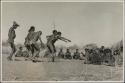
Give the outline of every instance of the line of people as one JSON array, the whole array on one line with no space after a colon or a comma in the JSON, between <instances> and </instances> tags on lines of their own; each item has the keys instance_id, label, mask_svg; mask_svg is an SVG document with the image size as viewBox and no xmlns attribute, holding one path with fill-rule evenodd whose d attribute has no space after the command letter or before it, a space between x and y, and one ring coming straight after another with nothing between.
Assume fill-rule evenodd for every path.
<instances>
[{"instance_id":1,"label":"line of people","mask_svg":"<svg viewBox=\"0 0 125 83\"><path fill-rule=\"evenodd\" d=\"M63 49L60 49L59 54L58 52L58 56L59 58L68 59L76 59L80 60L84 58L81 58L85 55L81 52L80 54L79 49L75 49L77 50L72 54L70 51L70 49L66 49L66 52L64 54ZM82 55L82 56L81 57L81 55Z\"/></svg>"},{"instance_id":2,"label":"line of people","mask_svg":"<svg viewBox=\"0 0 125 83\"><path fill-rule=\"evenodd\" d=\"M57 52L56 50L55 43L59 40L61 40L65 42L70 42L72 41L61 36L62 33L60 31L54 30L53 30L51 35L46 36L47 40L47 42L48 43L44 44L41 39L42 31L35 31L35 27L33 26L31 26L25 39L25 40L24 44L27 50L24 54L25 55L29 57L27 58L33 61L36 61L39 56L40 50L40 48L44 48L47 47L48 49L49 57L50 55L53 63L54 61L54 57L55 57ZM123 58L119 55L121 55L120 52L123 52L123 47L120 48L120 50L118 49L114 51L110 50L112 49L106 48L103 46L100 48L96 47L96 49L92 48L92 49L87 48L83 49L85 50L85 54L81 52L81 54L77 48L76 51L73 55L72 55L69 48L68 50L67 48L66 53L65 52L64 54L62 49L60 49L60 53L59 51L58 56L63 58L70 59L81 59L80 54L85 57L85 63L90 63L94 64L92 63L101 64L107 62L111 65L112 65L117 61L118 63L120 57ZM8 35L8 43L9 43L12 50L10 54L7 59L10 60L12 60L12 57L15 56L19 56L19 54L21 54L22 49L20 46L19 51L19 53L15 53L17 52L17 51L16 47L14 43L14 39L16 38L15 28L16 30L18 26L19 28L19 24L17 24L14 20L13 25L9 30ZM40 45L37 41L39 40L41 44ZM28 56L27 54L28 52Z\"/></svg>"},{"instance_id":3,"label":"line of people","mask_svg":"<svg viewBox=\"0 0 125 83\"><path fill-rule=\"evenodd\" d=\"M24 44L28 52L29 56L28 58L33 61L37 60L37 57L39 57L40 49L40 45L39 47L38 40L39 40L41 44L41 48L42 46L44 49L45 45L42 41L41 39L42 31L35 31L35 27L33 26L32 25L28 31L28 33L25 39L25 40ZM50 35L46 36L47 40L46 47L47 45L48 50L51 54L52 60L53 63L54 61L54 57L56 52L55 45L53 45L57 42L55 41L61 40L65 42L70 42L72 41L61 36L62 33L56 30L53 30L52 35ZM9 30L8 35L8 42L10 45L12 50L9 57L6 59L11 60L13 59L11 58L15 55L16 51L16 47L14 43L14 39L16 38L15 28L16 30L18 26L19 28L19 24L17 24L14 20L13 25Z\"/></svg>"},{"instance_id":4,"label":"line of people","mask_svg":"<svg viewBox=\"0 0 125 83\"><path fill-rule=\"evenodd\" d=\"M117 50L119 49L115 50L113 50L109 48L105 48L104 46L101 46L101 48L91 49L87 49L86 47L85 52L85 58L86 56L85 60L85 64L106 64L112 66L119 65L119 62L123 62L121 61L122 59L122 54L120 53L122 53L121 49Z\"/></svg>"}]
</instances>

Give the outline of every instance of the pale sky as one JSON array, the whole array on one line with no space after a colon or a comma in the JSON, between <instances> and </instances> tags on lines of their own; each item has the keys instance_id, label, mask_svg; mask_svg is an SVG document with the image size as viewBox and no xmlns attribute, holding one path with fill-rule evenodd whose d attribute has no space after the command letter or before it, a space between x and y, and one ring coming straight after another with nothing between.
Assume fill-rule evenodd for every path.
<instances>
[{"instance_id":1,"label":"pale sky","mask_svg":"<svg viewBox=\"0 0 125 83\"><path fill-rule=\"evenodd\" d=\"M66 37L72 41L71 43L66 43L59 41L55 44L67 45L71 45L75 44L79 45L83 45L91 43L97 43L97 45L103 45L108 46L113 44L121 40L123 35L123 10L122 8L123 4L119 2L68 2L19 2L4 2L2 5L2 40L7 40L8 36L8 31L11 26L12 26L13 22L13 21L17 21L17 22L20 26L20 27L16 29L16 34L17 36L15 40L15 43L23 43L27 34L28 30L32 25L36 27L36 31L41 30L43 33L41 37L44 43L46 43L46 36L51 34L53 29L52 25L54 21L56 25L56 29L62 32L62 36Z\"/></svg>"}]
</instances>

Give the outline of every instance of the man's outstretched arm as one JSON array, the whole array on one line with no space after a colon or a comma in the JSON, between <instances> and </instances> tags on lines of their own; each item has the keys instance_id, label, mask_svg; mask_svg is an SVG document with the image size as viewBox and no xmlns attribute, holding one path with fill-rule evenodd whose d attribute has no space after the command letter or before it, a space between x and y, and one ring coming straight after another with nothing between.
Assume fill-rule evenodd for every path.
<instances>
[{"instance_id":1,"label":"man's outstretched arm","mask_svg":"<svg viewBox=\"0 0 125 83\"><path fill-rule=\"evenodd\" d=\"M59 37L59 39L65 42L70 42L72 41L68 39L63 37Z\"/></svg>"}]
</instances>

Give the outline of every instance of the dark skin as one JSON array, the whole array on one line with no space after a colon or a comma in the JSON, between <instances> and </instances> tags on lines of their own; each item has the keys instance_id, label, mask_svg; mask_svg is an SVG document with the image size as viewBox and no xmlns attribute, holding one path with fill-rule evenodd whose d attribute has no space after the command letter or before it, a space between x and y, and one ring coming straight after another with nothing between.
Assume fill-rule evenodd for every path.
<instances>
[{"instance_id":1,"label":"dark skin","mask_svg":"<svg viewBox=\"0 0 125 83\"><path fill-rule=\"evenodd\" d=\"M65 54L65 56L67 59L71 59L72 57L71 58L71 53L69 49L68 48Z\"/></svg>"},{"instance_id":2,"label":"dark skin","mask_svg":"<svg viewBox=\"0 0 125 83\"><path fill-rule=\"evenodd\" d=\"M43 43L41 39L42 32L40 31L39 31L35 39L34 43L31 44L31 46L34 50L36 52L33 52L33 58L32 56L33 60L36 56L39 56L40 50L39 46L36 42L39 40L40 41L42 46L43 46Z\"/></svg>"},{"instance_id":3,"label":"dark skin","mask_svg":"<svg viewBox=\"0 0 125 83\"><path fill-rule=\"evenodd\" d=\"M61 32L57 32L53 33L53 36L46 36L52 38L51 40L50 38L50 42L48 38L47 45L47 46L50 51L52 55L52 57L54 57L56 52L55 47L54 43L55 45L55 43L58 39L63 41L66 42L71 42L71 41L63 37L61 37ZM54 62L53 59L52 62Z\"/></svg>"},{"instance_id":4,"label":"dark skin","mask_svg":"<svg viewBox=\"0 0 125 83\"><path fill-rule=\"evenodd\" d=\"M31 28L33 27L31 27L28 32L29 32L26 38L25 39L25 43L24 44L27 49L28 53L28 54L32 56L34 52L34 51L31 46L29 42L31 39L31 37L35 30L35 27Z\"/></svg>"},{"instance_id":5,"label":"dark skin","mask_svg":"<svg viewBox=\"0 0 125 83\"><path fill-rule=\"evenodd\" d=\"M9 57L6 59L11 60L12 60L12 56L15 54L16 50L15 43L14 45L14 40L16 37L16 35L14 35L13 38L13 42L9 42L10 45L12 50ZM13 25L12 29L18 29L16 28L20 25L16 26L18 25Z\"/></svg>"},{"instance_id":6,"label":"dark skin","mask_svg":"<svg viewBox=\"0 0 125 83\"><path fill-rule=\"evenodd\" d=\"M70 42L72 41L63 37L61 37L61 33L57 33L58 37L57 35L57 39L55 39L54 44L58 39L63 41L66 42Z\"/></svg>"}]
</instances>

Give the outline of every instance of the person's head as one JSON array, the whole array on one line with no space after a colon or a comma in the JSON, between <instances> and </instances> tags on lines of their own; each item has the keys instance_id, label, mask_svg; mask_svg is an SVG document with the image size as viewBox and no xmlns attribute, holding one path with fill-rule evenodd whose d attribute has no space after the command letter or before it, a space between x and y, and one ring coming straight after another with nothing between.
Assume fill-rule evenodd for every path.
<instances>
[{"instance_id":1,"label":"person's head","mask_svg":"<svg viewBox=\"0 0 125 83\"><path fill-rule=\"evenodd\" d=\"M42 35L42 31L38 31L38 34L41 35Z\"/></svg>"},{"instance_id":2,"label":"person's head","mask_svg":"<svg viewBox=\"0 0 125 83\"><path fill-rule=\"evenodd\" d=\"M16 22L15 20L13 23L13 27L15 30L18 26L19 28L19 24L16 23Z\"/></svg>"},{"instance_id":3,"label":"person's head","mask_svg":"<svg viewBox=\"0 0 125 83\"><path fill-rule=\"evenodd\" d=\"M33 26L31 26L29 30L28 31L28 32L35 31L35 27Z\"/></svg>"},{"instance_id":4,"label":"person's head","mask_svg":"<svg viewBox=\"0 0 125 83\"><path fill-rule=\"evenodd\" d=\"M78 50L80 49L76 49L76 52L80 51Z\"/></svg>"},{"instance_id":5,"label":"person's head","mask_svg":"<svg viewBox=\"0 0 125 83\"><path fill-rule=\"evenodd\" d=\"M60 37L62 33L61 32L57 32L57 33Z\"/></svg>"},{"instance_id":6,"label":"person's head","mask_svg":"<svg viewBox=\"0 0 125 83\"><path fill-rule=\"evenodd\" d=\"M54 30L52 31L55 36L57 34L57 30Z\"/></svg>"},{"instance_id":7,"label":"person's head","mask_svg":"<svg viewBox=\"0 0 125 83\"><path fill-rule=\"evenodd\" d=\"M88 50L86 47L85 49L86 53Z\"/></svg>"},{"instance_id":8,"label":"person's head","mask_svg":"<svg viewBox=\"0 0 125 83\"><path fill-rule=\"evenodd\" d=\"M20 46L19 49L20 50L24 49Z\"/></svg>"},{"instance_id":9,"label":"person's head","mask_svg":"<svg viewBox=\"0 0 125 83\"><path fill-rule=\"evenodd\" d=\"M69 52L69 49L67 49L67 52Z\"/></svg>"},{"instance_id":10,"label":"person's head","mask_svg":"<svg viewBox=\"0 0 125 83\"><path fill-rule=\"evenodd\" d=\"M104 46L101 46L101 49L104 49Z\"/></svg>"}]
</instances>

